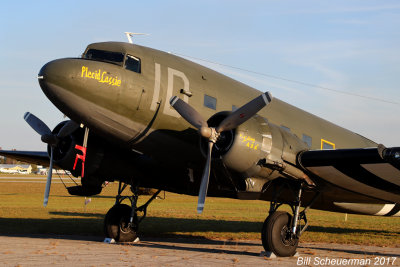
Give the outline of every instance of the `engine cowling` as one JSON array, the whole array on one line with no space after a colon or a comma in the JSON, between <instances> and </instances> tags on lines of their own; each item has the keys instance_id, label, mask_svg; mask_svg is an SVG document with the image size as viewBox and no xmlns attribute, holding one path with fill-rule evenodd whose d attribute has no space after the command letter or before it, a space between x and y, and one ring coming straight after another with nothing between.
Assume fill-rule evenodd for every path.
<instances>
[{"instance_id":1,"label":"engine cowling","mask_svg":"<svg viewBox=\"0 0 400 267\"><path fill-rule=\"evenodd\" d=\"M79 128L71 134L60 139L53 151L53 159L55 164L59 167L66 170L70 171L74 176L78 176L78 172L73 170L70 166L74 163L75 157L76 156L75 145L79 143L78 139L79 140L83 140L83 129ZM62 121L53 129L52 133L56 135L67 122L68 121ZM48 145L47 149L50 158L50 145Z\"/></svg>"},{"instance_id":2,"label":"engine cowling","mask_svg":"<svg viewBox=\"0 0 400 267\"><path fill-rule=\"evenodd\" d=\"M295 135L274 124L270 123L266 118L256 115L235 129L221 133L221 137L214 146L213 157L220 157L225 165L231 169L241 173L245 177L268 179L273 179L283 175L298 179L306 179L306 176L296 165L297 156L299 152L309 149L307 145ZM227 112L216 113L208 122L211 126L216 125L227 116Z\"/></svg>"},{"instance_id":3,"label":"engine cowling","mask_svg":"<svg viewBox=\"0 0 400 267\"><path fill-rule=\"evenodd\" d=\"M141 163L139 156L129 150L125 150L115 144L109 142L103 138L91 132L88 139L86 155L84 167L84 176L81 181L82 185L96 187L100 186L102 182L106 181L121 180L137 175L134 169L129 167L135 162ZM82 171L82 161L78 159L74 171L74 167L77 154L83 154L80 150L76 149L76 145L82 146L84 134L84 128L79 128L71 134L61 139L55 147L53 156L55 165L62 169L70 171L73 176L77 177L81 175ZM57 125L52 132L55 134L58 133L63 126L68 121L64 121ZM50 156L50 147L48 147L48 152Z\"/></svg>"}]
</instances>

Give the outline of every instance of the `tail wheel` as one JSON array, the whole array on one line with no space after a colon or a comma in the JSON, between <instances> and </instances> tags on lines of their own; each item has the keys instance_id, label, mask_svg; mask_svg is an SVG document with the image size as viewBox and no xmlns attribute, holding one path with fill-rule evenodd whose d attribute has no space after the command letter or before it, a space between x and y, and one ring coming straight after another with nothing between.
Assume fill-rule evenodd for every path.
<instances>
[{"instance_id":1,"label":"tail wheel","mask_svg":"<svg viewBox=\"0 0 400 267\"><path fill-rule=\"evenodd\" d=\"M137 237L138 227L138 222L137 217L135 212L132 224L129 223L131 214L131 207L125 204L117 204L110 209L107 213L104 220L104 230L106 236L113 239L118 242L130 242L134 241Z\"/></svg>"},{"instance_id":2,"label":"tail wheel","mask_svg":"<svg viewBox=\"0 0 400 267\"><path fill-rule=\"evenodd\" d=\"M298 238L294 237L291 231L290 226L292 217L289 213L280 211L276 211L269 215L263 224L261 236L263 246L265 251L269 251L274 253L275 255L283 257L293 256L296 252L298 244Z\"/></svg>"}]
</instances>

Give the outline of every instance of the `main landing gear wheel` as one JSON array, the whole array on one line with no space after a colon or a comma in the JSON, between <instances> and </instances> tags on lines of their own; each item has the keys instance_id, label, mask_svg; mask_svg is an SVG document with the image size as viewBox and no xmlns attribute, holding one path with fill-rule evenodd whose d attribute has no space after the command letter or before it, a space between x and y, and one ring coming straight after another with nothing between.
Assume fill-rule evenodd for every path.
<instances>
[{"instance_id":1,"label":"main landing gear wheel","mask_svg":"<svg viewBox=\"0 0 400 267\"><path fill-rule=\"evenodd\" d=\"M138 235L139 224L146 217L148 205L154 200L161 191L160 189L144 204L137 208L138 199L139 195L139 191L137 186L131 186L132 196L123 196L121 195L125 189L129 185L120 181L118 188L118 192L115 204L107 213L104 220L104 232L106 237L114 239L117 242L130 242L135 241ZM129 200L131 205L122 204L120 203L126 199Z\"/></svg>"},{"instance_id":2,"label":"main landing gear wheel","mask_svg":"<svg viewBox=\"0 0 400 267\"><path fill-rule=\"evenodd\" d=\"M132 208L125 204L116 204L108 211L105 217L104 224L104 230L106 236L113 239L118 242L130 242L134 241L137 237L138 227L137 216L135 212L132 223L129 222L132 210Z\"/></svg>"},{"instance_id":3,"label":"main landing gear wheel","mask_svg":"<svg viewBox=\"0 0 400 267\"><path fill-rule=\"evenodd\" d=\"M269 216L268 216L263 225L261 235L262 243L265 251L273 252L276 256L286 257L295 255L298 244L299 239L292 234L290 225L292 221L292 217L289 213L280 211L275 211Z\"/></svg>"}]
</instances>

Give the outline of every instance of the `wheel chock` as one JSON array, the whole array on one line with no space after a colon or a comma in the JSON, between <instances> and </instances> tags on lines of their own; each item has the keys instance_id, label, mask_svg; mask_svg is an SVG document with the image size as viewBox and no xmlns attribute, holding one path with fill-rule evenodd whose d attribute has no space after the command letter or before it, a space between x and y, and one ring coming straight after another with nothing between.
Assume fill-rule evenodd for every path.
<instances>
[{"instance_id":1,"label":"wheel chock","mask_svg":"<svg viewBox=\"0 0 400 267\"><path fill-rule=\"evenodd\" d=\"M261 251L260 256L262 257L266 257L270 259L273 259L278 257L272 252L268 251Z\"/></svg>"},{"instance_id":2,"label":"wheel chock","mask_svg":"<svg viewBox=\"0 0 400 267\"><path fill-rule=\"evenodd\" d=\"M263 257L268 257L266 258L273 259L278 257L272 252L268 251L261 251L260 256ZM299 257L299 253L297 252L296 251L295 255L291 256L294 257Z\"/></svg>"},{"instance_id":3,"label":"wheel chock","mask_svg":"<svg viewBox=\"0 0 400 267\"><path fill-rule=\"evenodd\" d=\"M103 242L109 244L113 244L117 242L112 238L105 238Z\"/></svg>"}]
</instances>

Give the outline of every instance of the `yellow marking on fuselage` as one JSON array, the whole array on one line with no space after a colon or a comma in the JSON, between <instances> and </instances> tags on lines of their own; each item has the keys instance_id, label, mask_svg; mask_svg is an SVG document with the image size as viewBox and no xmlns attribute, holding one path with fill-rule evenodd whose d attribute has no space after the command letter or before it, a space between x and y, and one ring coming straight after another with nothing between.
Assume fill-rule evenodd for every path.
<instances>
[{"instance_id":1,"label":"yellow marking on fuselage","mask_svg":"<svg viewBox=\"0 0 400 267\"><path fill-rule=\"evenodd\" d=\"M239 138L240 138L242 143L246 143L246 146L250 148L251 149L257 150L259 146L259 144L255 142L255 139L249 136L246 136L241 133L240 132Z\"/></svg>"},{"instance_id":2,"label":"yellow marking on fuselage","mask_svg":"<svg viewBox=\"0 0 400 267\"><path fill-rule=\"evenodd\" d=\"M329 141L322 139L321 140L321 151L323 148L323 144L325 143L330 145L334 148L332 149L335 149L335 144Z\"/></svg>"},{"instance_id":3,"label":"yellow marking on fuselage","mask_svg":"<svg viewBox=\"0 0 400 267\"><path fill-rule=\"evenodd\" d=\"M90 71L88 67L84 66L82 66L82 68L81 77L84 78L94 79L101 83L105 83L110 85L113 86L121 86L122 81L116 76L114 77L110 75L108 75L106 71L103 71L100 69L94 71Z\"/></svg>"}]
</instances>

